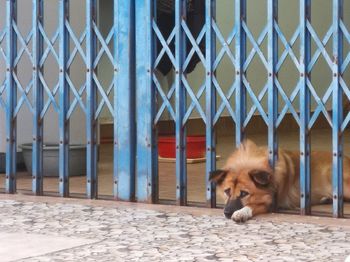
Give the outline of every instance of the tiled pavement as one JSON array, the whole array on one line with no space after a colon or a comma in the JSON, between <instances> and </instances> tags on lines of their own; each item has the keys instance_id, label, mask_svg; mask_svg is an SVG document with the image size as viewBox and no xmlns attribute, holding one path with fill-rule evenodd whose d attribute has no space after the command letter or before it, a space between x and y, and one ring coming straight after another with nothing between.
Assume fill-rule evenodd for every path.
<instances>
[{"instance_id":1,"label":"tiled pavement","mask_svg":"<svg viewBox=\"0 0 350 262\"><path fill-rule=\"evenodd\" d=\"M343 261L350 252L350 220L321 219L315 218L302 219L298 216L278 215L261 216L244 224L238 224L223 217L220 210L216 210L119 203L110 201L65 200L54 198L28 197L0 195L0 261L10 261L15 258L19 261L178 261ZM13 244L1 235L10 238L21 238L18 243L18 255L13 257ZM36 240L35 245L30 245L30 239ZM51 245L53 249L47 248Z\"/></svg>"}]
</instances>

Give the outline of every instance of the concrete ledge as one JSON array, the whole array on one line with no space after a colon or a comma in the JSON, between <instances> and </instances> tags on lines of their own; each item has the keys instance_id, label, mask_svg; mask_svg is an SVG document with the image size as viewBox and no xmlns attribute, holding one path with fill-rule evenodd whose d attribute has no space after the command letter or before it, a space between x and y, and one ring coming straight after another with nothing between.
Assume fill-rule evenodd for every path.
<instances>
[{"instance_id":1,"label":"concrete ledge","mask_svg":"<svg viewBox=\"0 0 350 262\"><path fill-rule=\"evenodd\" d=\"M64 198L41 196L34 196L17 194L13 195L7 194L0 194L0 200L14 200L26 202L46 203L50 204L63 203L76 204L99 207L116 208L125 208L154 210L163 212L182 213L190 214L196 216L208 215L211 216L223 216L222 209L216 208L207 208L197 207L179 206L155 204L136 203L108 200L94 200L70 198ZM302 223L340 227L350 231L350 219L313 216L302 216L294 214L288 214L272 213L270 214L261 215L254 218L258 221L277 222Z\"/></svg>"}]
</instances>

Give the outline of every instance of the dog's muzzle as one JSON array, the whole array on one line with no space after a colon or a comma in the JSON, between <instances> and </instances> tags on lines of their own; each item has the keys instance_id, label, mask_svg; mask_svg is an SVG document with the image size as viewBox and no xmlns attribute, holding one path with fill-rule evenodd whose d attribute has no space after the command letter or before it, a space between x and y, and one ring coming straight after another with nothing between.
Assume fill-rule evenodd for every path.
<instances>
[{"instance_id":1,"label":"dog's muzzle","mask_svg":"<svg viewBox=\"0 0 350 262\"><path fill-rule=\"evenodd\" d=\"M226 218L231 219L232 216L234 212L243 208L243 205L240 199L238 198L236 199L232 199L234 200L229 199L225 206L224 210L224 214Z\"/></svg>"}]
</instances>

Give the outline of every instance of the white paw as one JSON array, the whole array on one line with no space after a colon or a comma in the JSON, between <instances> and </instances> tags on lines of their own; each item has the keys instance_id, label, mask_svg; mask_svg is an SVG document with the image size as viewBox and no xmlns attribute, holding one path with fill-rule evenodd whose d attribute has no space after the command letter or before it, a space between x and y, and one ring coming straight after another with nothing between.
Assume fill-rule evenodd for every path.
<instances>
[{"instance_id":1,"label":"white paw","mask_svg":"<svg viewBox=\"0 0 350 262\"><path fill-rule=\"evenodd\" d=\"M330 197L322 197L320 201L321 204L332 204L332 198Z\"/></svg>"},{"instance_id":2,"label":"white paw","mask_svg":"<svg viewBox=\"0 0 350 262\"><path fill-rule=\"evenodd\" d=\"M252 216L252 209L250 207L246 206L241 209L234 212L231 218L236 222L244 222L251 218Z\"/></svg>"}]
</instances>

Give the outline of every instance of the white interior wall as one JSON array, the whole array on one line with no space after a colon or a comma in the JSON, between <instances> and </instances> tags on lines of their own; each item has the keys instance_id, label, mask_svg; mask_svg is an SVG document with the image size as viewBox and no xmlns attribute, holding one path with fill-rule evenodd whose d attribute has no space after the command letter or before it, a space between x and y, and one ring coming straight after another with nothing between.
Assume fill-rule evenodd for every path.
<instances>
[{"instance_id":1,"label":"white interior wall","mask_svg":"<svg viewBox=\"0 0 350 262\"><path fill-rule=\"evenodd\" d=\"M279 0L279 25L288 42L292 37L299 24L299 1ZM318 0L312 1L312 25L322 40L332 22L332 1ZM266 24L267 11L266 6L266 1L258 0L247 0L247 22L249 29L256 40ZM216 21L223 36L227 38L234 26L234 1L230 0L218 0L216 3ZM319 97L322 98L329 86L332 79L331 70L321 57L313 69L311 81ZM267 81L267 72L260 59L256 54L248 68L247 77L252 89L257 97ZM286 94L290 96L299 81L299 74L297 68L288 56L279 72L278 79ZM235 81L235 70L227 55L225 55L218 66L216 73L217 79L225 95ZM111 11L113 8L113 0L105 0L101 2L100 24L102 31L113 23ZM188 75L188 82L196 94L205 80L205 76L204 67L199 63L194 71ZM165 77L158 73L157 76L164 90L169 90L169 86L173 83L173 76L170 72L169 75ZM102 61L99 72L102 79L108 79L113 74L110 69L108 63ZM349 29L350 25L350 1L344 1L344 21ZM102 122L113 122L112 118L105 109L101 115ZM299 59L299 40L297 40L292 48L297 59ZM261 50L267 58L267 35L261 45ZM330 39L325 47L330 55L332 52L332 39ZM267 93L263 98L261 103L266 113L267 111ZM205 110L205 94L204 92L199 101L203 110ZM350 70L347 70L344 75L345 82L350 83ZM294 108L298 111L299 105L299 96L297 96L293 103ZM285 49L279 39L279 57ZM279 95L279 106L280 110L284 107L285 103ZM218 54L223 45L217 39L216 44ZM252 99L247 95L247 105L249 109L252 105ZM311 109L314 110L317 105L313 97L311 100ZM235 39L230 46L233 56L235 53ZM170 119L169 112L165 111L161 119ZM248 54L252 47L251 42L247 38L247 48ZM198 119L199 115L195 109L190 117ZM312 44L312 53L314 53L316 48L314 40L311 40ZM346 55L349 51L348 45L344 45L344 54ZM331 99L329 99L326 104L327 109L331 109ZM233 95L229 102L234 107L235 100ZM174 95L170 101L174 108L175 102ZM216 103L221 104L221 99L218 94ZM224 111L223 116L228 115L228 111ZM160 97L158 102L163 103ZM190 97L187 103L191 103Z\"/></svg>"},{"instance_id":2,"label":"white interior wall","mask_svg":"<svg viewBox=\"0 0 350 262\"><path fill-rule=\"evenodd\" d=\"M32 142L32 114L28 109L27 105L23 105L17 117L17 144ZM85 143L85 117L83 112L78 106L72 116L70 122L70 143ZM59 135L58 115L51 105L44 118L44 143L58 143ZM58 0L44 1L44 27L50 39L54 33L58 24ZM70 22L78 37L84 29L85 23L85 0L75 0L70 2L71 12ZM18 25L23 36L27 35L30 29L32 22L32 12L27 10L32 10L32 2L27 0L18 0ZM56 60L50 54L44 66L44 77L50 90L52 91L58 80L58 66ZM85 66L79 57L72 65L70 69L70 77L78 90L81 84L85 81ZM17 69L20 81L25 87L31 79L32 70L30 70L32 66L28 57L24 54ZM5 118L4 111L0 109L0 152L5 152ZM5 28L6 1L0 1L0 29ZM5 75L5 68L0 57L0 76ZM53 47L58 54L58 39ZM28 95L29 100L32 101L32 90ZM58 104L59 98L58 92L55 99ZM31 50L32 41L27 47ZM21 94L17 91L18 100ZM71 93L71 103L74 98ZM47 100L47 96L45 92L45 101ZM6 47L4 42L1 47ZM74 48L71 42L71 50ZM44 44L44 49L46 48L46 44ZM83 45L83 50L85 49L85 45ZM85 104L85 95L83 99Z\"/></svg>"}]
</instances>

